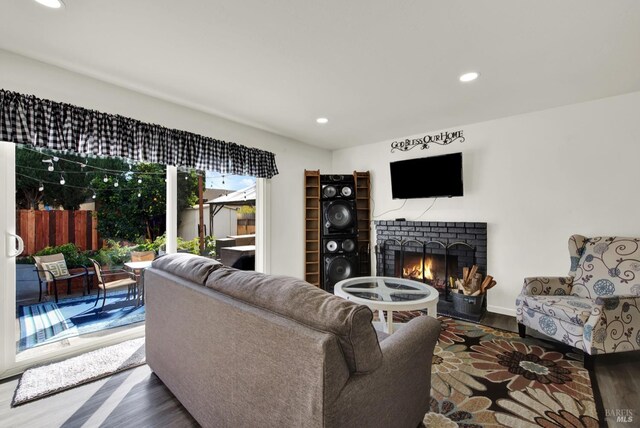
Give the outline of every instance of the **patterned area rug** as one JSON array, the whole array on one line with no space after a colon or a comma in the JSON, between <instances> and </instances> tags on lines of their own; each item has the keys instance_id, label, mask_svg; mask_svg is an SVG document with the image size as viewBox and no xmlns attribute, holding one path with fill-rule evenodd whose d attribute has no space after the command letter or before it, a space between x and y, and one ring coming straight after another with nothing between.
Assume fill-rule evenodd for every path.
<instances>
[{"instance_id":1,"label":"patterned area rug","mask_svg":"<svg viewBox=\"0 0 640 428\"><path fill-rule=\"evenodd\" d=\"M596 428L604 425L603 408L595 383L595 375L584 368L582 355L559 343L528 338L522 339L515 333L440 316L442 329L432 362L432 372L431 411L424 418L424 426L453 428L458 427L573 427Z\"/></svg>"}]
</instances>

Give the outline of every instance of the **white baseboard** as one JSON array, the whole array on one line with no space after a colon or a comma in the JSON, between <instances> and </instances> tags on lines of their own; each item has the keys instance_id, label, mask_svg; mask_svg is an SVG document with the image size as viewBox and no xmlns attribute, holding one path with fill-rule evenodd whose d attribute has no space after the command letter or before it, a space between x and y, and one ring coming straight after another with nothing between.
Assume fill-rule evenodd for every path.
<instances>
[{"instance_id":1,"label":"white baseboard","mask_svg":"<svg viewBox=\"0 0 640 428\"><path fill-rule=\"evenodd\" d=\"M516 313L516 309L501 307L502 306L487 305L487 311L489 312L501 314L515 317Z\"/></svg>"}]
</instances>

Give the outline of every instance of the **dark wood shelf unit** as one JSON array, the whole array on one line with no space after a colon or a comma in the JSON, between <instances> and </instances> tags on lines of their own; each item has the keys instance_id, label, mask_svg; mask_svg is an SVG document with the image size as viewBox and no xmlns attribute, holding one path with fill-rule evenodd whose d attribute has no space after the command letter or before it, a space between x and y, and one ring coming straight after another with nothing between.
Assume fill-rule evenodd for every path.
<instances>
[{"instance_id":1,"label":"dark wood shelf unit","mask_svg":"<svg viewBox=\"0 0 640 428\"><path fill-rule=\"evenodd\" d=\"M321 216L320 209L320 170L305 170L305 255L305 280L314 285L320 287L321 283L320 268L320 220Z\"/></svg>"},{"instance_id":2,"label":"dark wood shelf unit","mask_svg":"<svg viewBox=\"0 0 640 428\"><path fill-rule=\"evenodd\" d=\"M321 268L322 264L321 255L321 244L320 231L321 227L320 178L320 171L305 170L305 182L304 186L305 198L305 280L310 283L319 287L321 286ZM371 275L371 205L370 172L353 172L355 182L356 204L358 227L358 247L360 263L360 276Z\"/></svg>"},{"instance_id":3,"label":"dark wood shelf unit","mask_svg":"<svg viewBox=\"0 0 640 428\"><path fill-rule=\"evenodd\" d=\"M358 229L358 242L360 265L360 276L371 276L371 190L370 175L369 171L363 172L354 171L355 188Z\"/></svg>"}]
</instances>

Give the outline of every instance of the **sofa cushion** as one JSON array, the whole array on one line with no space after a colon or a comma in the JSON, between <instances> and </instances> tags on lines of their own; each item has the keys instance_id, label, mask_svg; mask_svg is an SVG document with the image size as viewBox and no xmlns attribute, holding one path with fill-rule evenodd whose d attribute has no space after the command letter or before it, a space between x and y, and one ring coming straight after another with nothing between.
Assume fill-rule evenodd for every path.
<instances>
[{"instance_id":1,"label":"sofa cushion","mask_svg":"<svg viewBox=\"0 0 640 428\"><path fill-rule=\"evenodd\" d=\"M582 297L593 299L615 295L634 295L634 288L640 288L640 238L610 237L593 237L585 239L581 253L572 287L571 294Z\"/></svg>"},{"instance_id":2,"label":"sofa cushion","mask_svg":"<svg viewBox=\"0 0 640 428\"><path fill-rule=\"evenodd\" d=\"M371 322L373 315L369 308L332 295L302 280L284 276L275 276L223 267L212 273L206 283L207 287L234 298L291 319L315 329L335 334L338 339L351 373L364 373L372 371L379 367L382 361L382 354L375 331Z\"/></svg>"},{"instance_id":3,"label":"sofa cushion","mask_svg":"<svg viewBox=\"0 0 640 428\"><path fill-rule=\"evenodd\" d=\"M549 316L578 325L584 325L594 309L600 305L596 304L594 300L587 299L574 296L543 296L521 295L520 297L524 302L524 306Z\"/></svg>"},{"instance_id":4,"label":"sofa cushion","mask_svg":"<svg viewBox=\"0 0 640 428\"><path fill-rule=\"evenodd\" d=\"M212 259L191 254L183 253L168 254L155 259L152 264L152 267L175 275L203 286L209 274L223 265L219 262Z\"/></svg>"}]
</instances>

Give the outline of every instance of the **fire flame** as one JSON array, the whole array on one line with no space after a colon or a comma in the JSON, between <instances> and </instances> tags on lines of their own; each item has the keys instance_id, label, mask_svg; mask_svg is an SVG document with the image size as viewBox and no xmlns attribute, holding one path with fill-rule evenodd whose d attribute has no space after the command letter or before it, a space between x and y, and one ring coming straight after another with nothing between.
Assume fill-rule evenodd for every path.
<instances>
[{"instance_id":1,"label":"fire flame","mask_svg":"<svg viewBox=\"0 0 640 428\"><path fill-rule=\"evenodd\" d=\"M432 263L430 259L426 260L424 259L419 262L411 266L403 267L403 276L406 278L421 279L429 279L429 280L434 278L432 271L431 272ZM424 271L424 277L422 276Z\"/></svg>"}]
</instances>

